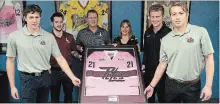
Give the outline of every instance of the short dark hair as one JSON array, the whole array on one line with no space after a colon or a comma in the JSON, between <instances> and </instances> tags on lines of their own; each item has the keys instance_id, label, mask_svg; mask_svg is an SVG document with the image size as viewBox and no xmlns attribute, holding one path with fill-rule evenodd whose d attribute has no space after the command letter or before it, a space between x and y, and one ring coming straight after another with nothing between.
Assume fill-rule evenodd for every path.
<instances>
[{"instance_id":1,"label":"short dark hair","mask_svg":"<svg viewBox=\"0 0 220 104\"><path fill-rule=\"evenodd\" d=\"M88 16L88 14L91 13L95 13L97 16L98 18L98 14L96 10L92 9L88 11L87 14L87 18Z\"/></svg>"},{"instance_id":2,"label":"short dark hair","mask_svg":"<svg viewBox=\"0 0 220 104\"><path fill-rule=\"evenodd\" d=\"M38 12L40 15L41 16L42 11L40 7L38 5L32 4L33 5L28 5L24 10L23 12L23 16L26 17L28 13L32 13L32 14L36 12Z\"/></svg>"},{"instance_id":3,"label":"short dark hair","mask_svg":"<svg viewBox=\"0 0 220 104\"><path fill-rule=\"evenodd\" d=\"M156 5L152 5L149 9L149 14L150 16L150 12L153 11L161 11L163 16L164 14L164 10L163 6L159 4L154 4Z\"/></svg>"},{"instance_id":4,"label":"short dark hair","mask_svg":"<svg viewBox=\"0 0 220 104\"><path fill-rule=\"evenodd\" d=\"M57 13L53 13L53 14L50 18L51 22L55 21L54 20L54 17L61 17L63 21L64 17L63 14L59 12L55 12Z\"/></svg>"}]
</instances>

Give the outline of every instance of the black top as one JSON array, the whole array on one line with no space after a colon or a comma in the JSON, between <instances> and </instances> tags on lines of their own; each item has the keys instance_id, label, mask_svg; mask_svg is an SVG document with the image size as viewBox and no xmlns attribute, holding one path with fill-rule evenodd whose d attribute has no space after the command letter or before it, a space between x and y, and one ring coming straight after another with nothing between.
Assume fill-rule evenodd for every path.
<instances>
[{"instance_id":1,"label":"black top","mask_svg":"<svg viewBox=\"0 0 220 104\"><path fill-rule=\"evenodd\" d=\"M138 43L138 42L137 38L133 35L131 35L127 43L125 44L121 43L121 40L122 38L123 37L119 36L114 39L113 43L117 43L119 45L137 45Z\"/></svg>"},{"instance_id":2,"label":"black top","mask_svg":"<svg viewBox=\"0 0 220 104\"><path fill-rule=\"evenodd\" d=\"M145 32L144 37L144 53L143 60L142 64L145 65L145 73L147 73L147 74L152 76L153 78L156 69L159 63L159 57L160 51L161 39L171 31L171 29L164 24L166 23L163 23L163 25L160 30L156 33L154 33L152 24Z\"/></svg>"}]
</instances>

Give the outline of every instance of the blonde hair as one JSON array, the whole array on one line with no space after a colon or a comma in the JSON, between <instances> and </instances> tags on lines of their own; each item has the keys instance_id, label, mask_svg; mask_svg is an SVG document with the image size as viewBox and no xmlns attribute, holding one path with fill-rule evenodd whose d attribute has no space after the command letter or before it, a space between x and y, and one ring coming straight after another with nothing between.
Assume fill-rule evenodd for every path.
<instances>
[{"instance_id":1,"label":"blonde hair","mask_svg":"<svg viewBox=\"0 0 220 104\"><path fill-rule=\"evenodd\" d=\"M150 13L153 11L161 11L163 16L164 14L164 10L163 6L159 4L154 4L156 5L152 5L149 9L149 12L148 13L150 17Z\"/></svg>"},{"instance_id":2,"label":"blonde hair","mask_svg":"<svg viewBox=\"0 0 220 104\"><path fill-rule=\"evenodd\" d=\"M131 24L129 20L126 19L122 21L120 25L120 35L119 33L120 37L122 35L121 32L121 27L126 23L127 23L129 28L130 28L129 34L127 35L131 36L132 34L132 29Z\"/></svg>"},{"instance_id":3,"label":"blonde hair","mask_svg":"<svg viewBox=\"0 0 220 104\"><path fill-rule=\"evenodd\" d=\"M176 2L172 4L169 10L170 16L171 14L171 8L175 6L178 6L182 8L184 12L188 13L188 8L186 2Z\"/></svg>"}]
</instances>

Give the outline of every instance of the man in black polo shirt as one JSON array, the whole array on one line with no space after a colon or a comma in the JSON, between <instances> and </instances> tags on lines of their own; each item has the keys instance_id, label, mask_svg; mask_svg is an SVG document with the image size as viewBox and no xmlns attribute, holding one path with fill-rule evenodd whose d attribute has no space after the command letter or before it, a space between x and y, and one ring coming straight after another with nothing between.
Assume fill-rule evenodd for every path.
<instances>
[{"instance_id":1,"label":"man in black polo shirt","mask_svg":"<svg viewBox=\"0 0 220 104\"><path fill-rule=\"evenodd\" d=\"M145 87L147 87L151 81L153 77L158 64L159 64L159 60L160 44L162 38L171 31L171 29L167 27L163 21L164 11L164 7L159 4L155 4L157 5L152 5L149 9L149 18L152 25L145 31L144 38L144 53L142 65L142 70L144 73L144 77ZM149 103L155 103L155 94L156 92L158 97L159 103L165 102L164 101L164 89L165 75L163 75L163 77L160 81L158 85L156 86L154 94L148 100Z\"/></svg>"}]
</instances>

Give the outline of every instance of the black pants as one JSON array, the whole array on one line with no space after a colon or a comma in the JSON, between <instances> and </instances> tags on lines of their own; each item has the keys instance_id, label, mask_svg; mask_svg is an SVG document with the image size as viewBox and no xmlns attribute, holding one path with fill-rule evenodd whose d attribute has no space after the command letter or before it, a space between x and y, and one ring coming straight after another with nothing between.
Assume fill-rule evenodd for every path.
<instances>
[{"instance_id":1,"label":"black pants","mask_svg":"<svg viewBox=\"0 0 220 104\"><path fill-rule=\"evenodd\" d=\"M72 66L73 72L74 74L77 78L82 79L82 66L83 62L82 64L83 61L78 60L80 59L73 58L72 62ZM74 103L78 103L79 101L80 88L78 86L74 86L73 89L73 101Z\"/></svg>"},{"instance_id":2,"label":"black pants","mask_svg":"<svg viewBox=\"0 0 220 104\"><path fill-rule=\"evenodd\" d=\"M20 72L20 80L21 92L20 90L21 98L21 103L48 103L49 89L50 89L51 81L51 76L49 72L47 71L42 74L43 75L37 76L33 76L24 74Z\"/></svg>"},{"instance_id":3,"label":"black pants","mask_svg":"<svg viewBox=\"0 0 220 104\"><path fill-rule=\"evenodd\" d=\"M157 94L158 99L159 103L165 103L164 95L165 89L165 81L166 75L164 74L161 79L157 85L154 90L154 92L152 96L152 98L151 96L148 100L148 103L155 103L155 95ZM145 72L144 77L145 88L149 85L153 78L153 74L151 75L149 75L149 74Z\"/></svg>"},{"instance_id":4,"label":"black pants","mask_svg":"<svg viewBox=\"0 0 220 104\"><path fill-rule=\"evenodd\" d=\"M51 86L51 102L54 103L59 103L60 92L61 86L61 85L63 86L64 96L64 102L67 103L72 103L72 98L73 86L72 82L68 77L62 70L61 68L54 68L52 67L51 69L53 82Z\"/></svg>"},{"instance_id":5,"label":"black pants","mask_svg":"<svg viewBox=\"0 0 220 104\"><path fill-rule=\"evenodd\" d=\"M192 82L186 83L184 82L180 82L174 79L168 78L170 77L167 77L165 83L165 99L166 103L182 103L180 102L187 103L195 103L199 102L200 96L201 87L201 83L200 80L196 82Z\"/></svg>"}]
</instances>

